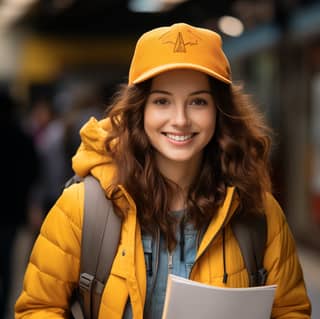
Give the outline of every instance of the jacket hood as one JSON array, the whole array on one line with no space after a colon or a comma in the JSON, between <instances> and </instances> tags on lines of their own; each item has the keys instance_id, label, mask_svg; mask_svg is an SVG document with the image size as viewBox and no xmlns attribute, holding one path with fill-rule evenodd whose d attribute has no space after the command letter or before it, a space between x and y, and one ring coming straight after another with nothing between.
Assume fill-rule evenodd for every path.
<instances>
[{"instance_id":1,"label":"jacket hood","mask_svg":"<svg viewBox=\"0 0 320 319\"><path fill-rule=\"evenodd\" d=\"M112 180L115 173L116 168L111 158L107 154L105 147L105 140L108 134L108 131L111 126L109 118L99 121L92 116L89 121L82 127L80 131L81 143L76 153L72 159L72 166L75 173L80 176L83 177L90 174L97 178L100 182L105 190Z\"/></svg>"}]
</instances>

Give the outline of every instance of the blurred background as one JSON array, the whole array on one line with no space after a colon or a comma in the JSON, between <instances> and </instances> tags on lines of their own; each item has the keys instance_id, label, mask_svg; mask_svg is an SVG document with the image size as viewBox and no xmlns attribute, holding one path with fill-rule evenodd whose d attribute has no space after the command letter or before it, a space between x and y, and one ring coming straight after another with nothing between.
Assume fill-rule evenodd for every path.
<instances>
[{"instance_id":1,"label":"blurred background","mask_svg":"<svg viewBox=\"0 0 320 319\"><path fill-rule=\"evenodd\" d=\"M1 300L0 319L13 317L13 305L22 285L22 277L31 248L44 216L59 195L63 184L71 175L71 158L79 143L78 129L91 115L101 119L108 102L119 83L126 82L130 62L136 41L142 33L152 28L179 22L184 22L218 31L223 38L225 51L231 62L234 82L241 83L262 109L274 131L274 144L272 154L272 174L274 186L274 194L282 206L297 242L308 290L313 303L313 319L320 319L320 1L304 0L236 0L222 1L200 0L0 0L0 100L2 148L1 165L5 175L3 179L1 232L0 237Z\"/></svg>"}]
</instances>

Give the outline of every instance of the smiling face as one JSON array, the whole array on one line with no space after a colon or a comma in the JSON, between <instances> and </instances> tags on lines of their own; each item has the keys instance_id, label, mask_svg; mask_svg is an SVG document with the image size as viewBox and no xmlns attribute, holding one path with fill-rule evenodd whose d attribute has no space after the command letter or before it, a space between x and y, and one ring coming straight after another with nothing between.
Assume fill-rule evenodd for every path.
<instances>
[{"instance_id":1,"label":"smiling face","mask_svg":"<svg viewBox=\"0 0 320 319\"><path fill-rule=\"evenodd\" d=\"M151 144L157 152L156 157L157 163L160 169L169 165L176 165L184 163L191 167L197 166L201 160L203 149L211 139L215 131L216 115L216 109L211 91L208 77L201 72L187 69L179 69L165 72L153 78L151 85L149 96L146 103L144 117L144 128Z\"/></svg>"}]
</instances>

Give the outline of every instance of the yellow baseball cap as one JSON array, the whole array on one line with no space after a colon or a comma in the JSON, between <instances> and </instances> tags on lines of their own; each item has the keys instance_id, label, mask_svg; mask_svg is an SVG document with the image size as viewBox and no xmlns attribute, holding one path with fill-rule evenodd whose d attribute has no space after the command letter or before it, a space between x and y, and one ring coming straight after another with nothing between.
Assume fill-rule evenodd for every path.
<instances>
[{"instance_id":1,"label":"yellow baseball cap","mask_svg":"<svg viewBox=\"0 0 320 319\"><path fill-rule=\"evenodd\" d=\"M179 23L166 27L160 27L147 32L142 35L137 42L129 71L129 77L128 84L137 84L153 77L163 72L170 70L183 68L192 69L203 72L221 81L229 84L232 83L230 66L229 62L222 49L222 40L219 34L208 29L196 27L183 23Z\"/></svg>"}]
</instances>

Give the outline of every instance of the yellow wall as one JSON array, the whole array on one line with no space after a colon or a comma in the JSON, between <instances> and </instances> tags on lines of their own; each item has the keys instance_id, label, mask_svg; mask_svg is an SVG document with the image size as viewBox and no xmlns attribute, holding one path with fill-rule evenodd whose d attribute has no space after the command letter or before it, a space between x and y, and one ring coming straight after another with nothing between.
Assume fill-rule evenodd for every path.
<instances>
[{"instance_id":1,"label":"yellow wall","mask_svg":"<svg viewBox=\"0 0 320 319\"><path fill-rule=\"evenodd\" d=\"M19 82L45 82L53 80L66 68L77 66L100 65L125 65L129 64L134 48L135 40L130 39L92 38L67 38L45 37L32 36L31 38L26 39L22 47L22 52L19 70L17 76Z\"/></svg>"}]
</instances>

